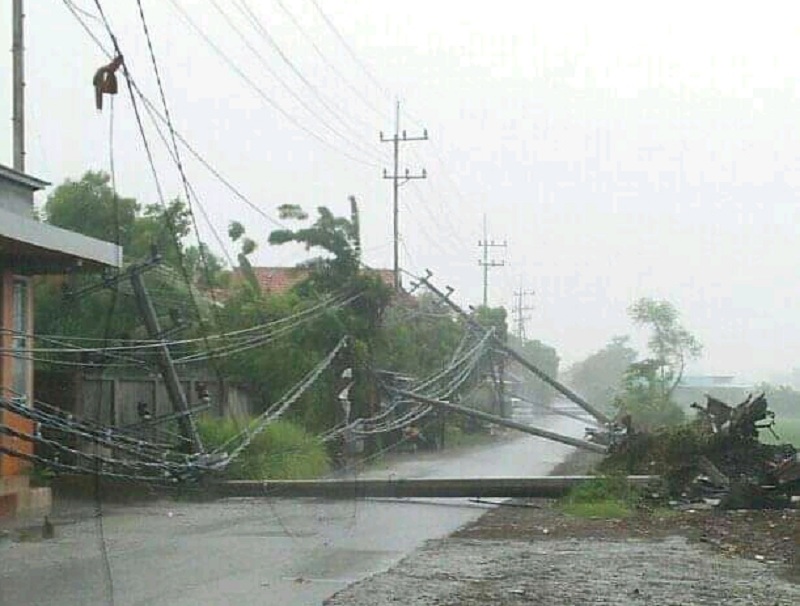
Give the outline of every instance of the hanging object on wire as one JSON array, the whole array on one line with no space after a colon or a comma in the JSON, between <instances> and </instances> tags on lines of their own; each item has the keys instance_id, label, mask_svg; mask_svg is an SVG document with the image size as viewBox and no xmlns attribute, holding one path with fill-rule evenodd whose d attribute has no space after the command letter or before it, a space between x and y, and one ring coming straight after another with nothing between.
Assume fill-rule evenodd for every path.
<instances>
[{"instance_id":1,"label":"hanging object on wire","mask_svg":"<svg viewBox=\"0 0 800 606\"><path fill-rule=\"evenodd\" d=\"M341 404L345 423L349 423L352 405L350 397L350 392L355 382L350 381L339 393L337 398ZM342 374L342 378L352 378L352 369L348 368Z\"/></svg>"},{"instance_id":2,"label":"hanging object on wire","mask_svg":"<svg viewBox=\"0 0 800 606\"><path fill-rule=\"evenodd\" d=\"M102 110L104 94L115 95L118 93L118 85L116 72L123 63L123 59L122 55L118 55L108 64L100 67L95 73L92 81L95 91L95 102L97 110Z\"/></svg>"}]
</instances>

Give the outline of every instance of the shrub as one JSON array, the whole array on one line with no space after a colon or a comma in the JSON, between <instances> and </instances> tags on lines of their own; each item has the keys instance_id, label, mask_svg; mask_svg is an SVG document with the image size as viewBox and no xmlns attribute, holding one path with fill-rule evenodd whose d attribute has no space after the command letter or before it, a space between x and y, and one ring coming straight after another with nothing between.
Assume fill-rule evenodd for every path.
<instances>
[{"instance_id":1,"label":"shrub","mask_svg":"<svg viewBox=\"0 0 800 606\"><path fill-rule=\"evenodd\" d=\"M324 445L298 425L288 421L276 421L265 428L226 470L227 477L234 479L301 479L317 477L329 471L329 459ZM241 431L251 419L240 421L228 418L224 419L202 417L198 422L198 430L206 448L212 450L220 446Z\"/></svg>"}]
</instances>

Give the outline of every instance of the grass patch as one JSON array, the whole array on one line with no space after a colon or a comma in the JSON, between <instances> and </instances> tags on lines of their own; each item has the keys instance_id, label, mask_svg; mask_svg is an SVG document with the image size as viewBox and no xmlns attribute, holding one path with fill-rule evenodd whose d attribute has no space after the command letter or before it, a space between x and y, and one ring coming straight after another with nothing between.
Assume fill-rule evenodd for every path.
<instances>
[{"instance_id":1,"label":"grass patch","mask_svg":"<svg viewBox=\"0 0 800 606\"><path fill-rule=\"evenodd\" d=\"M794 418L776 417L776 422L773 429L779 437L777 440L768 430L760 430L760 438L763 442L773 444L790 443L800 449L800 418Z\"/></svg>"},{"instance_id":2,"label":"grass patch","mask_svg":"<svg viewBox=\"0 0 800 606\"><path fill-rule=\"evenodd\" d=\"M583 483L571 490L569 494L560 502L560 509L570 515L586 518L603 518L610 519L625 518L634 514L641 499L641 492L638 488L630 486L625 476L603 476Z\"/></svg>"},{"instance_id":3,"label":"grass patch","mask_svg":"<svg viewBox=\"0 0 800 606\"><path fill-rule=\"evenodd\" d=\"M569 502L563 503L561 508L564 513L572 516L584 518L623 519L632 516L634 511L627 503L617 500L603 500L595 502Z\"/></svg>"},{"instance_id":4,"label":"grass patch","mask_svg":"<svg viewBox=\"0 0 800 606\"><path fill-rule=\"evenodd\" d=\"M265 428L226 470L226 476L231 479L249 479L253 480L274 479L305 479L319 477L330 470L330 462L325 446L298 425L288 421L276 421ZM198 420L198 430L206 448L210 450L222 445L241 430L249 420L244 421L204 417Z\"/></svg>"}]
</instances>

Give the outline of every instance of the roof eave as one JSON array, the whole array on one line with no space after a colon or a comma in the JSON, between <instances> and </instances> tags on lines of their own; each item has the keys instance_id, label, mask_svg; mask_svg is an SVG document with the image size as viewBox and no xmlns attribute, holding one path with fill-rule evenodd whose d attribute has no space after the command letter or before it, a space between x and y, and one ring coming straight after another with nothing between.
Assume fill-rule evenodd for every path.
<instances>
[{"instance_id":1,"label":"roof eave","mask_svg":"<svg viewBox=\"0 0 800 606\"><path fill-rule=\"evenodd\" d=\"M61 255L71 263L120 268L123 262L122 248L112 243L60 228L0 209L0 237L30 248L30 256L35 256L37 250Z\"/></svg>"},{"instance_id":2,"label":"roof eave","mask_svg":"<svg viewBox=\"0 0 800 606\"><path fill-rule=\"evenodd\" d=\"M0 163L0 178L4 178L9 181L27 188L33 191L37 191L45 188L50 185L50 183L27 174L6 166Z\"/></svg>"}]
</instances>

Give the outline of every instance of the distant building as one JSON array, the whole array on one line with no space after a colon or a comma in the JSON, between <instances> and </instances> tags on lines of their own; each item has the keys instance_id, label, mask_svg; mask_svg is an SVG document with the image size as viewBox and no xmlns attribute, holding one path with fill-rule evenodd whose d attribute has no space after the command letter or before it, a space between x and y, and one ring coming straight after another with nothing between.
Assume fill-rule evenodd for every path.
<instances>
[{"instance_id":1,"label":"distant building","mask_svg":"<svg viewBox=\"0 0 800 606\"><path fill-rule=\"evenodd\" d=\"M263 292L273 294L283 294L310 276L311 270L303 267L253 267L253 272ZM375 269L370 271L376 273L385 284L393 288L393 271L389 269ZM233 276L234 282L243 279L240 270L236 269Z\"/></svg>"},{"instance_id":2,"label":"distant building","mask_svg":"<svg viewBox=\"0 0 800 606\"><path fill-rule=\"evenodd\" d=\"M706 395L710 395L729 404L734 405L742 402L755 387L751 384L737 381L735 375L687 375L682 378L673 395L675 402L684 407L688 408L691 403L704 404Z\"/></svg>"}]
</instances>

